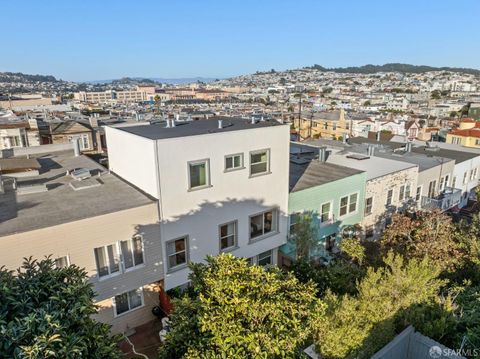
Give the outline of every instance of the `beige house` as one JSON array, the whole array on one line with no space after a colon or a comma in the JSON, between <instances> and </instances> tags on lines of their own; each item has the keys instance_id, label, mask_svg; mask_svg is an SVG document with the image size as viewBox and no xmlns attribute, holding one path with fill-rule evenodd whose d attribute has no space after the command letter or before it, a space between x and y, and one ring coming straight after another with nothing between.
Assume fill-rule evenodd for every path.
<instances>
[{"instance_id":1,"label":"beige house","mask_svg":"<svg viewBox=\"0 0 480 359\"><path fill-rule=\"evenodd\" d=\"M75 157L72 151L34 154L29 161L16 161L18 168L15 172L12 167L15 163L10 165L10 170L2 175L0 223L0 263L13 270L21 266L22 258L31 256L40 259L51 254L58 266L73 264L85 268L96 293L96 300L101 310L96 319L112 325L112 333L120 333L154 319L151 308L159 304L159 295L164 277L161 246L159 240L158 212L156 202L144 194L108 172L95 162L82 155ZM92 177L76 180L67 172L78 168L86 169ZM24 166L34 166L31 171ZM39 149L50 147L46 144ZM15 189L11 184L16 181Z\"/></svg>"},{"instance_id":2,"label":"beige house","mask_svg":"<svg viewBox=\"0 0 480 359\"><path fill-rule=\"evenodd\" d=\"M74 121L66 121L59 124L55 125L51 127L51 140L53 144L60 144L72 142L73 138L79 138L80 150L85 152L94 151L97 146L97 140L94 136L92 128L84 124Z\"/></svg>"},{"instance_id":3,"label":"beige house","mask_svg":"<svg viewBox=\"0 0 480 359\"><path fill-rule=\"evenodd\" d=\"M345 135L351 136L351 120L346 119L344 109L334 111L311 113L312 114L302 113L301 120L295 119L294 122L295 129L302 139L313 138L338 139L347 136Z\"/></svg>"}]
</instances>

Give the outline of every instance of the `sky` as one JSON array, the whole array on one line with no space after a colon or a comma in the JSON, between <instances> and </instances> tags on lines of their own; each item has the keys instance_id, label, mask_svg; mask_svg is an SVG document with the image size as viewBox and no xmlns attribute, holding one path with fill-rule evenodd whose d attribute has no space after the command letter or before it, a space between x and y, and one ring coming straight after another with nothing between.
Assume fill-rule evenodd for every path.
<instances>
[{"instance_id":1,"label":"sky","mask_svg":"<svg viewBox=\"0 0 480 359\"><path fill-rule=\"evenodd\" d=\"M480 0L266 0L158 0L154 1L140 0L30 0L14 1L2 0L1 5L1 18L2 38L0 52L0 71L53 75L64 80L79 81L103 80L124 77L157 77L166 78L205 77L222 78L272 69L281 70L298 68L318 64L328 67L337 67L394 62L429 65L480 68Z\"/></svg>"}]
</instances>

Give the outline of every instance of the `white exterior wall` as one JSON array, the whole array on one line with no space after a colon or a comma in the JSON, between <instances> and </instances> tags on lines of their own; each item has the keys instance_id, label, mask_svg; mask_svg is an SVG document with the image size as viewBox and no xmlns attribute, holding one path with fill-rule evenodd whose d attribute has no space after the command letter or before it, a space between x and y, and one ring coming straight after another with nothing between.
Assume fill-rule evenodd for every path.
<instances>
[{"instance_id":1,"label":"white exterior wall","mask_svg":"<svg viewBox=\"0 0 480 359\"><path fill-rule=\"evenodd\" d=\"M105 127L109 161L109 170L155 198L159 198L158 194L155 162L154 141L111 127Z\"/></svg>"},{"instance_id":2,"label":"white exterior wall","mask_svg":"<svg viewBox=\"0 0 480 359\"><path fill-rule=\"evenodd\" d=\"M160 174L162 223L161 228L161 240L164 251L166 241L189 235L189 260L195 262L202 262L206 256L220 254L218 225L237 220L237 228L238 248L232 251L235 256L252 257L268 250L274 249L273 258L276 264L276 248L286 242L288 201L289 156L289 126L270 127L159 140L158 150ZM249 243L249 216L276 207L279 211L278 233ZM209 158L211 187L198 190L189 191L188 176L188 162ZM249 152L262 149L270 149L270 174L249 178ZM188 268L169 272L165 260L165 289L181 285L187 282ZM243 153L245 168L230 172L224 172L224 155Z\"/></svg>"},{"instance_id":3,"label":"white exterior wall","mask_svg":"<svg viewBox=\"0 0 480 359\"><path fill-rule=\"evenodd\" d=\"M468 195L464 195L465 193L469 194L479 183L480 173L480 156L463 162L455 164L452 176L449 185L451 185L454 177L456 178L455 187L462 190L462 200L459 207L464 207L468 201ZM477 173L476 177L470 180L470 174L473 169L474 171L477 167ZM467 182L465 185L463 182L464 172L467 172Z\"/></svg>"}]
</instances>

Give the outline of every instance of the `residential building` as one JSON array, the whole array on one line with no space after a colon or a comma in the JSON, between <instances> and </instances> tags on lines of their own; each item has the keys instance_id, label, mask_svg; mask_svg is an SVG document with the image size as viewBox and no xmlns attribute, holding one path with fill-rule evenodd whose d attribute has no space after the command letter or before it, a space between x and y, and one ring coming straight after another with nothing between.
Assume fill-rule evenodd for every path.
<instances>
[{"instance_id":1,"label":"residential building","mask_svg":"<svg viewBox=\"0 0 480 359\"><path fill-rule=\"evenodd\" d=\"M133 102L139 102L154 101L155 95L155 86L137 86L135 89L118 91L114 90L108 90L100 92L89 92L81 91L74 94L74 99L75 99L81 102L97 103L120 102L124 103Z\"/></svg>"},{"instance_id":2,"label":"residential building","mask_svg":"<svg viewBox=\"0 0 480 359\"><path fill-rule=\"evenodd\" d=\"M318 148L297 144L291 144L290 164L289 225L290 236L294 234L295 227L304 214L312 218L311 226L317 243L311 250L310 255L313 259L328 261L332 253L338 250L338 244L343 237L345 230L361 223L364 211L366 172L325 162L326 148ZM291 241L282 247L282 253L288 258L281 264L288 265L289 259L295 259L295 243Z\"/></svg>"},{"instance_id":3,"label":"residential building","mask_svg":"<svg viewBox=\"0 0 480 359\"><path fill-rule=\"evenodd\" d=\"M303 112L300 120L294 120L295 127L302 139L311 138L317 138L336 139L342 136L342 138L351 134L351 121L345 117L345 111L342 109L336 111L324 112L313 112L309 114Z\"/></svg>"},{"instance_id":4,"label":"residential building","mask_svg":"<svg viewBox=\"0 0 480 359\"><path fill-rule=\"evenodd\" d=\"M110 171L158 200L161 244L164 255L160 262L165 275L165 288L169 289L187 284L189 271L187 267L188 262L203 262L206 256L228 251L236 256L250 258L252 263L265 264L276 264L278 248L287 241L289 127L273 120L256 121L233 118L213 118L200 121L186 121L178 124L173 120L157 124L106 128Z\"/></svg>"},{"instance_id":5,"label":"residential building","mask_svg":"<svg viewBox=\"0 0 480 359\"><path fill-rule=\"evenodd\" d=\"M147 195L123 181L84 155L75 156L73 151L48 152L55 144L36 147L37 153L30 152L29 156L0 159L1 184L0 191L0 202L2 206L0 213L0 249L2 266L14 270L21 266L23 258L33 257L38 260L50 255L58 266L73 264L85 269L96 295L95 300L100 312L95 316L98 320L112 325L112 333L120 333L154 319L151 309L159 303L159 295L163 287L162 247L159 242L158 209L156 201Z\"/></svg>"},{"instance_id":6,"label":"residential building","mask_svg":"<svg viewBox=\"0 0 480 359\"><path fill-rule=\"evenodd\" d=\"M476 121L472 119L468 118L469 119L464 119L459 123L459 128L451 131L447 134L446 141L448 143L460 145L468 147L480 148L480 122Z\"/></svg>"}]
</instances>

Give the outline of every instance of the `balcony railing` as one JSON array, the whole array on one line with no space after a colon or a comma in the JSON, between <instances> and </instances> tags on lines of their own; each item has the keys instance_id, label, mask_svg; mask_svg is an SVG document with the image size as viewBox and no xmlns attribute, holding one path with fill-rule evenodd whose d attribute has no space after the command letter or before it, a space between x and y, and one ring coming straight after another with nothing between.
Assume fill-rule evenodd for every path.
<instances>
[{"instance_id":1,"label":"balcony railing","mask_svg":"<svg viewBox=\"0 0 480 359\"><path fill-rule=\"evenodd\" d=\"M456 188L446 187L437 197L431 198L426 196L422 196L421 201L421 207L424 209L439 209L445 211L452 208L457 205L461 202L462 192L461 190Z\"/></svg>"}]
</instances>

